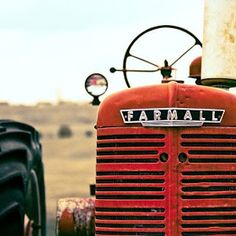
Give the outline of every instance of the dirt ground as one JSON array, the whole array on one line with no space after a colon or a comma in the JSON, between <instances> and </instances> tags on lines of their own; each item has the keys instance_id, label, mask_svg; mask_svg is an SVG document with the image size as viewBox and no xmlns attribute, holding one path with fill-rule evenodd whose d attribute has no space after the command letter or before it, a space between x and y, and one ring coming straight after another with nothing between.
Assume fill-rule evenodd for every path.
<instances>
[{"instance_id":1,"label":"dirt ground","mask_svg":"<svg viewBox=\"0 0 236 236\"><path fill-rule=\"evenodd\" d=\"M95 165L96 131L94 127L96 120L97 107L93 107L87 104L62 103L58 105L45 104L34 106L10 106L7 104L0 104L0 119L11 119L27 123L33 126L40 132L43 151L43 157L45 173L46 194L47 212L47 235L51 236L55 235L56 210L57 202L60 198L71 197L85 197L89 196L89 185L95 183ZM58 134L59 128L64 125L68 126L72 132L71 137L61 138Z\"/></svg>"}]
</instances>

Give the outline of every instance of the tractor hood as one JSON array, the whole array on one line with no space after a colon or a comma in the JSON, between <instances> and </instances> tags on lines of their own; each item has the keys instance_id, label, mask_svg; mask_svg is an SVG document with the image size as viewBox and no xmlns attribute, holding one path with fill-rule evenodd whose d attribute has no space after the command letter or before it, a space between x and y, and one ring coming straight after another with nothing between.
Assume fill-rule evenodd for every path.
<instances>
[{"instance_id":1,"label":"tractor hood","mask_svg":"<svg viewBox=\"0 0 236 236\"><path fill-rule=\"evenodd\" d=\"M209 125L226 126L236 126L236 96L222 89L203 86L181 84L174 82L170 82L165 84L128 89L109 96L103 101L99 108L97 123L97 127L143 126L147 126L205 126Z\"/></svg>"}]
</instances>

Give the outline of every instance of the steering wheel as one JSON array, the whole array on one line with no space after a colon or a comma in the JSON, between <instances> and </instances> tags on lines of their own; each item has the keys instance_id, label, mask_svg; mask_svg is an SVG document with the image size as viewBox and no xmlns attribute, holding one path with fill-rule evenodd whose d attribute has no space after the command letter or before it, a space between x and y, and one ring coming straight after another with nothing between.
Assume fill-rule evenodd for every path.
<instances>
[{"instance_id":1,"label":"steering wheel","mask_svg":"<svg viewBox=\"0 0 236 236\"><path fill-rule=\"evenodd\" d=\"M183 28L177 26L171 25L160 25L158 26L152 27L144 31L135 37L128 47L125 53L123 61L123 69L120 71L123 71L124 77L127 87L131 87L128 79L127 72L154 72L161 71L161 67L157 64L143 58L135 55L131 53L131 50L136 43L141 37L150 32L156 30L164 28L168 28L178 30L193 38L193 45L192 45L175 59L169 63L165 58L165 66L167 66L170 68L184 56L192 49L196 46L198 45L202 48L202 44L201 42L194 34ZM137 59L137 60L155 67L156 68L151 70L149 69L140 70L138 69L127 69L127 62L129 58ZM114 68L111 68L111 72L112 72L119 71Z\"/></svg>"}]
</instances>

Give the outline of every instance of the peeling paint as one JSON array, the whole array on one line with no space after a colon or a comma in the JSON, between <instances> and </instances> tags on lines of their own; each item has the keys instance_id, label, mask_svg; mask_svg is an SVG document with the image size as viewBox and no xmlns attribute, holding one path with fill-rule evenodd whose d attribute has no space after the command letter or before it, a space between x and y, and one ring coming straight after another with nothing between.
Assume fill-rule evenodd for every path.
<instances>
[{"instance_id":1,"label":"peeling paint","mask_svg":"<svg viewBox=\"0 0 236 236\"><path fill-rule=\"evenodd\" d=\"M87 236L94 235L95 221L95 200L92 198L64 198L66 199L61 199L58 201L57 214L56 216L57 220L57 227L56 231L58 236L69 235L74 235L72 236L81 235Z\"/></svg>"}]
</instances>

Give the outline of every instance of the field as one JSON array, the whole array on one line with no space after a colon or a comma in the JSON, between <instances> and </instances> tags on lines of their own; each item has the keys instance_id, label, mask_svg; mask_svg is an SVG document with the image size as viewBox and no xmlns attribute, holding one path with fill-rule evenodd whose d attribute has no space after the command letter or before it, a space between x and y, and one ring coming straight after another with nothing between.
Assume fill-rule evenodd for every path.
<instances>
[{"instance_id":1,"label":"field","mask_svg":"<svg viewBox=\"0 0 236 236\"><path fill-rule=\"evenodd\" d=\"M56 205L59 198L70 197L85 197L89 196L89 184L95 184L95 165L96 131L94 127L96 120L97 107L94 107L88 104L62 103L54 105L44 103L36 106L12 106L2 103L0 106L0 119L11 119L27 123L33 126L40 132L43 149L43 156L45 172L46 193L47 213L47 235L51 236L55 235ZM59 128L64 125L68 126L72 132L72 137L63 138L58 135Z\"/></svg>"}]
</instances>

